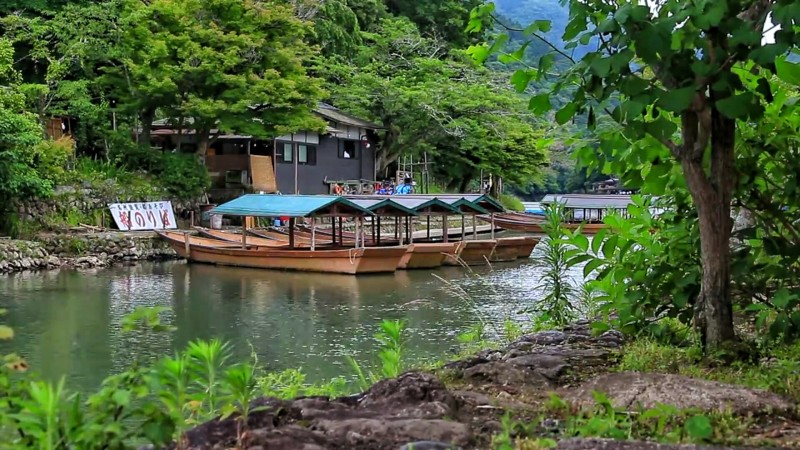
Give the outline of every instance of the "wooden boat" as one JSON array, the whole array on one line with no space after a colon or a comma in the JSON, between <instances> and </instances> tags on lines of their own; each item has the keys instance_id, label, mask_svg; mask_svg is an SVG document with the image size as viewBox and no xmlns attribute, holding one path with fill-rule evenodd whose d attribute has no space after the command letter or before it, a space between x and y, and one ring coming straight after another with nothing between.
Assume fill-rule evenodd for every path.
<instances>
[{"instance_id":1,"label":"wooden boat","mask_svg":"<svg viewBox=\"0 0 800 450\"><path fill-rule=\"evenodd\" d=\"M534 216L528 218L521 214L515 213L513 214L503 214L495 216L494 221L495 225L506 230L534 233L546 233L542 226L543 220ZM566 223L562 225L569 230L576 230L580 227L585 234L595 234L601 229L606 228L606 225L602 223ZM490 216L477 216L485 222L491 222Z\"/></svg>"},{"instance_id":2,"label":"wooden boat","mask_svg":"<svg viewBox=\"0 0 800 450\"><path fill-rule=\"evenodd\" d=\"M454 255L457 250L459 243L456 242L452 243L416 243L408 245L408 250L401 260L398 266L399 269L419 269L434 268L442 266L448 255Z\"/></svg>"},{"instance_id":3,"label":"wooden boat","mask_svg":"<svg viewBox=\"0 0 800 450\"><path fill-rule=\"evenodd\" d=\"M193 262L242 267L349 274L388 273L395 271L401 259L407 251L407 247L380 247L349 249L329 249L321 250L270 248L251 246L244 248L231 247L226 242L221 247L218 240L216 246L213 240L189 236L188 238L182 233L156 231L160 236L168 241L177 254Z\"/></svg>"},{"instance_id":4,"label":"wooden boat","mask_svg":"<svg viewBox=\"0 0 800 450\"><path fill-rule=\"evenodd\" d=\"M514 240L516 243L517 254L517 258L521 258L525 259L530 258L533 251L536 246L540 242L540 238L531 236L521 236L517 237L513 237L501 238L498 240Z\"/></svg>"},{"instance_id":5,"label":"wooden boat","mask_svg":"<svg viewBox=\"0 0 800 450\"><path fill-rule=\"evenodd\" d=\"M237 243L241 248L242 234L231 233L219 230L215 230L197 227L194 227L200 235L207 238L225 242L232 242ZM288 243L276 240L275 240L252 236L245 237L247 245L263 247L288 248Z\"/></svg>"},{"instance_id":6,"label":"wooden boat","mask_svg":"<svg viewBox=\"0 0 800 450\"><path fill-rule=\"evenodd\" d=\"M319 227L316 229L317 239L321 238L331 242L333 237L333 233L330 227ZM396 245L400 242L392 235L381 234L380 243L384 245ZM301 235L309 239L311 235L311 228L305 225L296 226L296 236ZM342 230L341 234L344 242L347 244L354 244L355 240L355 232ZM377 244L377 239L374 239L370 229L368 227L365 234L365 240L367 245ZM339 240L339 236L337 233L337 241ZM285 233L288 237L288 232Z\"/></svg>"},{"instance_id":7,"label":"wooden boat","mask_svg":"<svg viewBox=\"0 0 800 450\"><path fill-rule=\"evenodd\" d=\"M490 262L508 262L516 260L519 254L519 241L514 238L501 238L496 240L496 245L490 257Z\"/></svg>"},{"instance_id":8,"label":"wooden boat","mask_svg":"<svg viewBox=\"0 0 800 450\"><path fill-rule=\"evenodd\" d=\"M446 257L443 265L453 265L458 266L462 265L475 266L488 264L496 244L496 240L465 240L463 241L458 241L458 246L455 253Z\"/></svg>"}]
</instances>

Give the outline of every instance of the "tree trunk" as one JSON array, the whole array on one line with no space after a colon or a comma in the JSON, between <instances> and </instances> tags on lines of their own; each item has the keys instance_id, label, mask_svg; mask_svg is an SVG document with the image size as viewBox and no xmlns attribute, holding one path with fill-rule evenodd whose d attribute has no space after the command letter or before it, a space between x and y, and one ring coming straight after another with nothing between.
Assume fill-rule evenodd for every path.
<instances>
[{"instance_id":1,"label":"tree trunk","mask_svg":"<svg viewBox=\"0 0 800 450\"><path fill-rule=\"evenodd\" d=\"M196 154L200 162L204 164L209 146L211 141L210 138L210 130L206 129L196 129L197 139L197 145Z\"/></svg>"},{"instance_id":2,"label":"tree trunk","mask_svg":"<svg viewBox=\"0 0 800 450\"><path fill-rule=\"evenodd\" d=\"M722 116L718 111L712 109L710 125L711 165L707 174L703 165L703 151L680 159L689 189L697 209L699 219L702 271L701 292L695 308L695 325L701 333L701 341L707 352L725 349L726 345L736 341L733 320L730 280L730 241L733 222L731 215L731 204L736 175L734 164L735 122ZM693 121L684 119L684 145L703 141L695 139L698 135L686 134L686 128Z\"/></svg>"},{"instance_id":3,"label":"tree trunk","mask_svg":"<svg viewBox=\"0 0 800 450\"><path fill-rule=\"evenodd\" d=\"M154 120L155 115L155 111L151 109L145 109L140 112L141 128L140 138L139 142L140 144L149 148L151 145L151 136L152 124Z\"/></svg>"},{"instance_id":4,"label":"tree trunk","mask_svg":"<svg viewBox=\"0 0 800 450\"><path fill-rule=\"evenodd\" d=\"M490 196L494 198L499 198L502 191L502 179L499 175L495 174L491 174L491 181Z\"/></svg>"}]
</instances>

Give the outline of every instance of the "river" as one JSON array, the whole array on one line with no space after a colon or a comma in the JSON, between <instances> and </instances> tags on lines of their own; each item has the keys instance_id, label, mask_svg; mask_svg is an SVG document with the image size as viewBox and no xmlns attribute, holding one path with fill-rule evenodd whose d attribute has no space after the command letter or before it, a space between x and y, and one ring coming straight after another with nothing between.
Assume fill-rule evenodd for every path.
<instances>
[{"instance_id":1,"label":"river","mask_svg":"<svg viewBox=\"0 0 800 450\"><path fill-rule=\"evenodd\" d=\"M123 370L134 361L150 361L184 347L190 340L220 338L233 344L238 359L248 358L253 350L269 371L300 367L311 381L322 381L351 373L345 357L352 354L360 363L374 360L376 344L373 338L381 319L405 319L408 324L407 362L419 363L445 357L459 348L456 336L483 318L500 324L505 317L527 320L520 312L542 296L536 288L541 276L531 260L466 271L462 268L444 268L434 271L399 271L392 275L354 276L294 273L188 264L184 262L152 263L92 270L59 270L0 277L0 307L9 310L1 321L15 328L15 340L0 345L0 354L13 350L26 358L35 372L50 380L66 377L69 387L84 392L95 390L105 376ZM167 334L121 332L120 318L142 305L168 307L167 320L178 329Z\"/></svg>"}]
</instances>

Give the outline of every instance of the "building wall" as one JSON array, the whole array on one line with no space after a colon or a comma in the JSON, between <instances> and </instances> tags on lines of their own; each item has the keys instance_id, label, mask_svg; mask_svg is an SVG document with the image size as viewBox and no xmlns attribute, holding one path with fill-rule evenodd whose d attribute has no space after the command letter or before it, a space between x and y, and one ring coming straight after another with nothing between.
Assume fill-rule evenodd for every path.
<instances>
[{"instance_id":1,"label":"building wall","mask_svg":"<svg viewBox=\"0 0 800 450\"><path fill-rule=\"evenodd\" d=\"M339 158L339 138L327 136L321 136L316 155L316 164L310 165L297 164L298 189L300 194L329 194L329 186L324 183L324 179L331 180L347 180L372 179L374 175L374 148L367 149L360 147L360 143L356 141L360 151L359 159L347 159ZM276 162L277 182L278 190L284 194L295 194L295 164ZM284 143L278 140L278 145Z\"/></svg>"}]
</instances>

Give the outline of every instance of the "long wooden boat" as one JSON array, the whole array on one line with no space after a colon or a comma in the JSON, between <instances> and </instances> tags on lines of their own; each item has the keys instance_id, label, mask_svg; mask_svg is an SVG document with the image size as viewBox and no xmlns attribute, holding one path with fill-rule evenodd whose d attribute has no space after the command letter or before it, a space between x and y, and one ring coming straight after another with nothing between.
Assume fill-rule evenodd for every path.
<instances>
[{"instance_id":1,"label":"long wooden boat","mask_svg":"<svg viewBox=\"0 0 800 450\"><path fill-rule=\"evenodd\" d=\"M520 251L519 248L520 241L513 238L501 238L496 240L496 245L493 250L490 257L490 262L509 262L517 259Z\"/></svg>"},{"instance_id":2,"label":"long wooden boat","mask_svg":"<svg viewBox=\"0 0 800 450\"><path fill-rule=\"evenodd\" d=\"M533 251L536 246L540 241L540 237L528 236L521 236L517 237L508 237L498 239L500 240L512 240L516 242L517 258L525 259L530 258Z\"/></svg>"},{"instance_id":3,"label":"long wooden boat","mask_svg":"<svg viewBox=\"0 0 800 450\"><path fill-rule=\"evenodd\" d=\"M217 230L195 227L199 234L203 237L220 241L238 243L241 247L242 236L241 234L231 233L219 230ZM253 236L249 235L245 237L247 245L263 247L288 248L288 243L276 240Z\"/></svg>"},{"instance_id":4,"label":"long wooden boat","mask_svg":"<svg viewBox=\"0 0 800 450\"><path fill-rule=\"evenodd\" d=\"M390 273L395 271L401 259L407 251L407 247L380 247L334 250L330 249L322 250L267 248L254 246L245 248L224 246L208 245L209 239L191 237L187 239L183 233L158 231L157 233L168 242L177 254L193 262L232 266L269 269L348 274Z\"/></svg>"},{"instance_id":5,"label":"long wooden boat","mask_svg":"<svg viewBox=\"0 0 800 450\"><path fill-rule=\"evenodd\" d=\"M399 269L423 269L434 268L442 266L447 257L456 253L459 243L454 241L453 243L416 243L408 245L408 250L401 260L398 266Z\"/></svg>"},{"instance_id":6,"label":"long wooden boat","mask_svg":"<svg viewBox=\"0 0 800 450\"><path fill-rule=\"evenodd\" d=\"M333 234L330 227L318 227L315 232L318 239L322 238L329 241L332 240ZM393 235L381 234L380 243L384 245L396 245L400 242ZM301 225L296 227L296 236L300 235L310 239L311 233L311 228L305 225ZM341 235L344 242L352 245L355 241L355 233L351 231L342 230ZM373 238L371 230L367 229L365 235L365 240L368 245L377 244L377 239ZM339 236L337 232L337 241L339 240Z\"/></svg>"},{"instance_id":7,"label":"long wooden boat","mask_svg":"<svg viewBox=\"0 0 800 450\"><path fill-rule=\"evenodd\" d=\"M522 214L515 214L509 218L504 214L495 216L494 221L495 225L503 229L507 230L534 233L546 233L542 225L545 222L540 218L533 217L529 218L521 218ZM576 230L580 227L585 234L595 234L600 230L607 227L604 223L566 223L561 225L568 230ZM491 217L483 215L477 217L486 222L491 222Z\"/></svg>"},{"instance_id":8,"label":"long wooden boat","mask_svg":"<svg viewBox=\"0 0 800 450\"><path fill-rule=\"evenodd\" d=\"M446 257L444 265L460 266L461 265L475 266L488 264L496 245L496 240L466 240L462 241L458 241L458 246L455 253Z\"/></svg>"}]
</instances>

